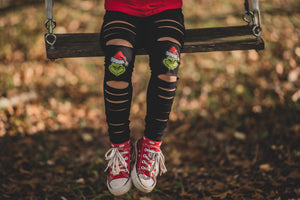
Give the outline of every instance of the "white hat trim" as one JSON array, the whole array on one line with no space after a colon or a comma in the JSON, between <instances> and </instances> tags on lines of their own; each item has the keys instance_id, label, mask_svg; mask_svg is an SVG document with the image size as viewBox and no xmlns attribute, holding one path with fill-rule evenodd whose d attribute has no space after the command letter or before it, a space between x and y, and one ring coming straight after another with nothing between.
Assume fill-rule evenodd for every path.
<instances>
[{"instance_id":1,"label":"white hat trim","mask_svg":"<svg viewBox=\"0 0 300 200\"><path fill-rule=\"evenodd\" d=\"M172 53L168 51L167 50L166 55L176 59L179 61L179 57L175 54Z\"/></svg>"},{"instance_id":2,"label":"white hat trim","mask_svg":"<svg viewBox=\"0 0 300 200\"><path fill-rule=\"evenodd\" d=\"M120 60L113 57L111 57L111 62L122 65L128 66L128 62L123 61L125 60Z\"/></svg>"}]
</instances>

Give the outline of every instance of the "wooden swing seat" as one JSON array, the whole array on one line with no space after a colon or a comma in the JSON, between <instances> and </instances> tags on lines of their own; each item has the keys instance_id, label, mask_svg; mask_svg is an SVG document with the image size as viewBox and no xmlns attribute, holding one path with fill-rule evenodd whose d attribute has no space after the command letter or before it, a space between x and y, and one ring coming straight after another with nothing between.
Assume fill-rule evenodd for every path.
<instances>
[{"instance_id":1,"label":"wooden swing seat","mask_svg":"<svg viewBox=\"0 0 300 200\"><path fill-rule=\"evenodd\" d=\"M186 35L185 42L182 53L206 52L217 51L247 50L253 49L257 51L264 49L264 42L262 38L255 37L252 33L252 26L247 25L243 26L238 26L220 27L212 28L190 29L186 30ZM46 48L47 58L54 60L60 58L83 57L93 57L104 56L104 53L100 46L99 33L73 33L71 34L55 34L57 39L53 47L46 43ZM146 54L145 49L137 49L137 55L142 55Z\"/></svg>"}]
</instances>

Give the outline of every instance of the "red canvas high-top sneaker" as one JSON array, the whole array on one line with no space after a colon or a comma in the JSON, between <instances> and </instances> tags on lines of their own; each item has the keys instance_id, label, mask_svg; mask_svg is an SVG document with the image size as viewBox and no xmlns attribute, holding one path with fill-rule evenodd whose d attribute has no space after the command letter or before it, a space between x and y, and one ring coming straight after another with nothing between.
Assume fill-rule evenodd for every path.
<instances>
[{"instance_id":1,"label":"red canvas high-top sneaker","mask_svg":"<svg viewBox=\"0 0 300 200\"><path fill-rule=\"evenodd\" d=\"M156 184L157 180L156 179L159 173L162 174L166 172L167 170L164 164L165 160L164 156L160 150L161 142L152 141L144 136L136 142L135 145L135 150L136 158L134 166L131 174L133 183L137 189L143 192L147 193L151 192L154 188Z\"/></svg>"},{"instance_id":2,"label":"red canvas high-top sneaker","mask_svg":"<svg viewBox=\"0 0 300 200\"><path fill-rule=\"evenodd\" d=\"M129 191L132 185L131 179L130 176L130 164L132 148L131 145L130 140L126 142L121 144L112 144L111 142L111 147L107 152L105 155L106 160L109 161L106 169L105 170L106 172L109 168L109 173L107 183L108 188L111 193L116 196L122 195Z\"/></svg>"}]
</instances>

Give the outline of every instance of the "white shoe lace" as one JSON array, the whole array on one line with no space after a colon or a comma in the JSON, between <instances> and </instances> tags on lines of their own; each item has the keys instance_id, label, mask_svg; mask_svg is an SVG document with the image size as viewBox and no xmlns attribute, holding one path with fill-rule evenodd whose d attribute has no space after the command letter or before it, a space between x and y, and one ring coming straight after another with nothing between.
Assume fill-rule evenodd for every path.
<instances>
[{"instance_id":1,"label":"white shoe lace","mask_svg":"<svg viewBox=\"0 0 300 200\"><path fill-rule=\"evenodd\" d=\"M128 154L128 151L121 152L120 153L118 148L111 148L106 152L105 157L105 158L108 162L109 160L107 167L104 171L106 171L110 168L112 169L111 172L114 176L119 174L121 172L128 172L126 160L128 160L128 157L123 157L124 154Z\"/></svg>"},{"instance_id":2,"label":"white shoe lace","mask_svg":"<svg viewBox=\"0 0 300 200\"><path fill-rule=\"evenodd\" d=\"M159 152L154 151L147 148L144 150L149 152L149 157L145 154L143 154L143 158L145 158L148 162L148 163L143 160L142 163L145 164L146 167L142 166L141 168L150 172L151 176L154 172L154 169L156 169L155 175L156 177L158 175L158 171L160 171L160 175L161 175L166 172L167 172L167 170L165 166L165 158L161 151ZM148 164L149 162L150 164L150 165Z\"/></svg>"}]
</instances>

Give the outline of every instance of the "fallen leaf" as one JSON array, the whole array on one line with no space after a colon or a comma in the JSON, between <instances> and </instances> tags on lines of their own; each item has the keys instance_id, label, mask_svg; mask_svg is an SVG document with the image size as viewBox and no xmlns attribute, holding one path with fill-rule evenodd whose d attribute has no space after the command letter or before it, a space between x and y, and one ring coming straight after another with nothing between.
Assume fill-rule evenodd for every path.
<instances>
[{"instance_id":1,"label":"fallen leaf","mask_svg":"<svg viewBox=\"0 0 300 200\"><path fill-rule=\"evenodd\" d=\"M290 172L288 176L286 178L296 179L300 180L300 172L295 170L295 171Z\"/></svg>"},{"instance_id":2,"label":"fallen leaf","mask_svg":"<svg viewBox=\"0 0 300 200\"><path fill-rule=\"evenodd\" d=\"M84 178L80 178L76 180L76 183L82 184L86 183L85 182Z\"/></svg>"},{"instance_id":3,"label":"fallen leaf","mask_svg":"<svg viewBox=\"0 0 300 200\"><path fill-rule=\"evenodd\" d=\"M227 197L229 195L227 194L232 194L232 191L230 190L219 194L212 195L214 196L212 197L217 197L223 199Z\"/></svg>"},{"instance_id":4,"label":"fallen leaf","mask_svg":"<svg viewBox=\"0 0 300 200\"><path fill-rule=\"evenodd\" d=\"M234 135L235 138L241 140L245 140L246 138L246 134L241 132L235 132Z\"/></svg>"},{"instance_id":5,"label":"fallen leaf","mask_svg":"<svg viewBox=\"0 0 300 200\"><path fill-rule=\"evenodd\" d=\"M86 142L92 142L93 140L93 138L91 134L87 133L83 133L82 136L83 141Z\"/></svg>"},{"instance_id":6,"label":"fallen leaf","mask_svg":"<svg viewBox=\"0 0 300 200\"><path fill-rule=\"evenodd\" d=\"M139 200L151 200L151 198L147 197L140 197Z\"/></svg>"},{"instance_id":7,"label":"fallen leaf","mask_svg":"<svg viewBox=\"0 0 300 200\"><path fill-rule=\"evenodd\" d=\"M48 160L47 163L49 166L52 166L56 163L52 160Z\"/></svg>"},{"instance_id":8,"label":"fallen leaf","mask_svg":"<svg viewBox=\"0 0 300 200\"><path fill-rule=\"evenodd\" d=\"M25 174L32 174L30 171L26 170L21 167L20 170L19 168L20 173Z\"/></svg>"},{"instance_id":9,"label":"fallen leaf","mask_svg":"<svg viewBox=\"0 0 300 200\"><path fill-rule=\"evenodd\" d=\"M259 167L260 170L268 172L272 170L271 166L267 163L265 164L261 164Z\"/></svg>"}]
</instances>

